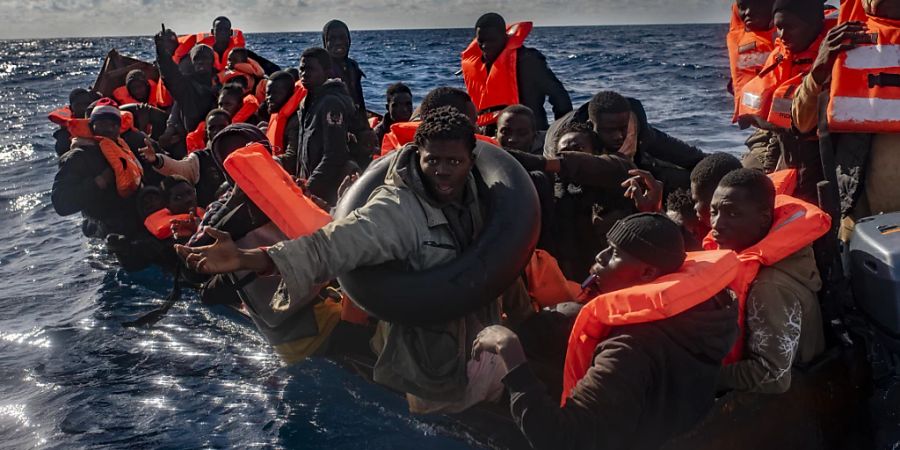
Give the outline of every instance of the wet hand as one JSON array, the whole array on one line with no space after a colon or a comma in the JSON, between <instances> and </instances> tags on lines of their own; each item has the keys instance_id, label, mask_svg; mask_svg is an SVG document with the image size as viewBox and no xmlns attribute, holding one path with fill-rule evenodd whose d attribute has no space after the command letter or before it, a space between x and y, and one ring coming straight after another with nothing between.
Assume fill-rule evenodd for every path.
<instances>
[{"instance_id":1,"label":"wet hand","mask_svg":"<svg viewBox=\"0 0 900 450\"><path fill-rule=\"evenodd\" d=\"M505 371L508 372L527 361L522 347L517 335L506 327L496 325L492 325L482 330L476 337L473 344L471 357L476 361L480 361L481 356L485 352L499 356L505 367Z\"/></svg>"},{"instance_id":2,"label":"wet hand","mask_svg":"<svg viewBox=\"0 0 900 450\"><path fill-rule=\"evenodd\" d=\"M662 183L656 180L648 171L637 169L628 170L628 174L632 176L620 185L626 189L624 196L634 201L636 208L642 212L659 212L662 208L662 200L663 188Z\"/></svg>"},{"instance_id":3,"label":"wet hand","mask_svg":"<svg viewBox=\"0 0 900 450\"><path fill-rule=\"evenodd\" d=\"M231 273L243 269L242 252L232 239L229 233L213 228L207 228L204 232L216 240L212 245L197 247L188 247L181 245L175 245L175 249L178 254L185 262L188 268L198 273L211 274Z\"/></svg>"},{"instance_id":4,"label":"wet hand","mask_svg":"<svg viewBox=\"0 0 900 450\"><path fill-rule=\"evenodd\" d=\"M855 47L865 39L866 31L866 27L864 23L856 21L852 21L841 24L830 30L820 45L819 51L810 73L816 83L820 86L826 82L831 73L837 57L841 53Z\"/></svg>"}]
</instances>

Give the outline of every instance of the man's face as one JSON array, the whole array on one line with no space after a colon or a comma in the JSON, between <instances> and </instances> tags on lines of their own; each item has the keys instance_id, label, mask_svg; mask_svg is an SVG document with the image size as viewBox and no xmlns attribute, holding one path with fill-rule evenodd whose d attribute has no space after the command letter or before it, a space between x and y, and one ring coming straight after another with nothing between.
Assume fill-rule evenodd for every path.
<instances>
[{"instance_id":1,"label":"man's face","mask_svg":"<svg viewBox=\"0 0 900 450\"><path fill-rule=\"evenodd\" d=\"M326 35L325 44L325 48L334 59L341 60L346 58L349 50L350 42L349 33L343 27L337 26L331 28Z\"/></svg>"},{"instance_id":2,"label":"man's face","mask_svg":"<svg viewBox=\"0 0 900 450\"><path fill-rule=\"evenodd\" d=\"M774 24L786 48L792 52L802 52L809 48L818 36L820 30L810 23L794 13L786 11L778 11L774 16ZM823 20L823 13L819 12L819 20Z\"/></svg>"},{"instance_id":3,"label":"man's face","mask_svg":"<svg viewBox=\"0 0 900 450\"><path fill-rule=\"evenodd\" d=\"M497 125L497 133L496 137L502 147L525 152L529 152L533 145L536 133L531 119L522 114L504 113L499 117Z\"/></svg>"},{"instance_id":4,"label":"man's face","mask_svg":"<svg viewBox=\"0 0 900 450\"><path fill-rule=\"evenodd\" d=\"M710 210L711 194L700 192L699 186L695 183L691 183L690 188L691 198L694 204L694 209L700 226L704 228L708 231L711 227Z\"/></svg>"},{"instance_id":5,"label":"man's face","mask_svg":"<svg viewBox=\"0 0 900 450\"><path fill-rule=\"evenodd\" d=\"M560 152L574 151L593 154L597 152L597 150L593 148L593 144L588 134L581 132L569 132L560 137L557 147Z\"/></svg>"},{"instance_id":6,"label":"man's face","mask_svg":"<svg viewBox=\"0 0 900 450\"><path fill-rule=\"evenodd\" d=\"M220 46L226 46L230 40L232 36L232 32L231 23L225 20L218 20L213 23L213 27L211 31L215 39L216 44Z\"/></svg>"},{"instance_id":7,"label":"man's face","mask_svg":"<svg viewBox=\"0 0 900 450\"><path fill-rule=\"evenodd\" d=\"M197 203L196 192L193 186L187 183L178 183L170 188L168 208L172 214L186 214L193 210L197 207Z\"/></svg>"},{"instance_id":8,"label":"man's face","mask_svg":"<svg viewBox=\"0 0 900 450\"><path fill-rule=\"evenodd\" d=\"M486 61L491 62L496 60L506 46L507 38L506 32L497 28L476 28L476 40L481 50Z\"/></svg>"},{"instance_id":9,"label":"man's face","mask_svg":"<svg viewBox=\"0 0 900 450\"><path fill-rule=\"evenodd\" d=\"M471 150L465 142L460 140L441 140L428 142L418 150L419 156L419 165L426 183L437 200L442 203L461 200L464 193L466 181L474 162Z\"/></svg>"},{"instance_id":10,"label":"man's face","mask_svg":"<svg viewBox=\"0 0 900 450\"><path fill-rule=\"evenodd\" d=\"M323 85L327 79L327 76L322 66L318 60L314 58L301 58L299 67L301 84L309 91L311 91Z\"/></svg>"},{"instance_id":11,"label":"man's face","mask_svg":"<svg viewBox=\"0 0 900 450\"><path fill-rule=\"evenodd\" d=\"M213 71L214 59L213 55L206 52L198 52L191 60L194 72L197 73L206 73L211 74Z\"/></svg>"},{"instance_id":12,"label":"man's face","mask_svg":"<svg viewBox=\"0 0 900 450\"><path fill-rule=\"evenodd\" d=\"M207 142L210 143L215 136L230 124L228 119L223 115L217 114L208 118L206 122L206 128Z\"/></svg>"},{"instance_id":13,"label":"man's face","mask_svg":"<svg viewBox=\"0 0 900 450\"><path fill-rule=\"evenodd\" d=\"M712 236L721 248L740 252L760 241L767 233L771 224L771 212L767 211L754 201L745 188L734 187L730 188L719 187L713 195L710 207L710 214L712 226Z\"/></svg>"},{"instance_id":14,"label":"man's face","mask_svg":"<svg viewBox=\"0 0 900 450\"><path fill-rule=\"evenodd\" d=\"M229 95L221 94L218 100L218 107L225 110L233 117L239 111L243 104L242 99L233 95ZM269 94L268 89L268 85L267 88L267 99Z\"/></svg>"},{"instance_id":15,"label":"man's face","mask_svg":"<svg viewBox=\"0 0 900 450\"><path fill-rule=\"evenodd\" d=\"M114 140L118 139L121 121L112 119L100 119L95 121L90 125L94 135L108 138Z\"/></svg>"},{"instance_id":16,"label":"man's face","mask_svg":"<svg viewBox=\"0 0 900 450\"><path fill-rule=\"evenodd\" d=\"M90 95L82 95L77 97L76 97L74 102L69 105L72 112L73 118L86 118L86 113L87 109L93 101Z\"/></svg>"},{"instance_id":17,"label":"man's face","mask_svg":"<svg viewBox=\"0 0 900 450\"><path fill-rule=\"evenodd\" d=\"M607 248L598 254L595 259L595 264L590 268L590 273L596 277L597 285L602 293L606 293L630 287L646 281L648 277L653 276L646 270L651 267L611 244Z\"/></svg>"},{"instance_id":18,"label":"man's face","mask_svg":"<svg viewBox=\"0 0 900 450\"><path fill-rule=\"evenodd\" d=\"M399 92L392 95L389 102L387 104L387 110L391 118L396 122L407 122L410 120L413 110L412 96L408 93L404 92Z\"/></svg>"},{"instance_id":19,"label":"man's face","mask_svg":"<svg viewBox=\"0 0 900 450\"><path fill-rule=\"evenodd\" d=\"M772 7L775 0L737 0L736 4L738 9L739 14L747 29L754 31L765 31L770 29L772 24Z\"/></svg>"},{"instance_id":20,"label":"man's face","mask_svg":"<svg viewBox=\"0 0 900 450\"><path fill-rule=\"evenodd\" d=\"M630 113L626 111L621 113L600 113L597 123L593 123L595 132L599 135L601 143L605 149L611 152L615 152L619 150L624 143L627 133L630 117Z\"/></svg>"},{"instance_id":21,"label":"man's face","mask_svg":"<svg viewBox=\"0 0 900 450\"><path fill-rule=\"evenodd\" d=\"M293 93L291 84L289 82L280 80L275 82L271 82L266 85L266 99L271 113L275 113L279 111L289 99Z\"/></svg>"},{"instance_id":22,"label":"man's face","mask_svg":"<svg viewBox=\"0 0 900 450\"><path fill-rule=\"evenodd\" d=\"M138 78L133 80L127 85L127 89L130 95L136 100L142 102L146 102L149 100L150 90L150 86L147 80L142 79Z\"/></svg>"}]
</instances>

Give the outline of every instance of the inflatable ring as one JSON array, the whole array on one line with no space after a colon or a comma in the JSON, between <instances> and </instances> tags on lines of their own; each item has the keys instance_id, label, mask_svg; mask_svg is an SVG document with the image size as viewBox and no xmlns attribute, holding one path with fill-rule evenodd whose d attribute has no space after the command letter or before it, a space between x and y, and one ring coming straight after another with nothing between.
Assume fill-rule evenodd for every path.
<instances>
[{"instance_id":1,"label":"inflatable ring","mask_svg":"<svg viewBox=\"0 0 900 450\"><path fill-rule=\"evenodd\" d=\"M536 191L528 174L516 160L506 152L493 147L476 153L475 168L487 187L487 215L483 229L473 244L452 261L423 271L405 271L390 263L356 269L337 278L341 287L355 303L371 315L387 322L419 326L444 322L461 317L496 300L522 273L536 247L540 226L540 208ZM401 152L395 151L373 163L341 199L334 213L335 219L346 217L349 213L365 204L374 189L382 185L391 161Z\"/></svg>"}]
</instances>

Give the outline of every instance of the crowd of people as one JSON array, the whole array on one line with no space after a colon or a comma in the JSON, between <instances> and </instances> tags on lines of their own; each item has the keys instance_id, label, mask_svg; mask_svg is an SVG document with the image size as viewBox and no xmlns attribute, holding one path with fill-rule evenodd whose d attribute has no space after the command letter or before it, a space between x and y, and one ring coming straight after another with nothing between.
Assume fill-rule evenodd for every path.
<instances>
[{"instance_id":1,"label":"crowd of people","mask_svg":"<svg viewBox=\"0 0 900 450\"><path fill-rule=\"evenodd\" d=\"M810 362L825 349L826 335L819 298L827 265L812 248L826 240L833 217L820 206L820 181L838 180L843 241L851 238L854 219L900 209L897 119L840 104L851 83L846 54L897 37L900 3L892 0L844 0L839 12L817 0L736 0L728 37L735 124L756 128L742 160L728 153L707 153L653 126L639 100L605 89L577 108L539 50L525 46L532 23L508 24L495 12L480 17L460 62L466 90L439 86L420 98L400 80L386 88L384 116L367 112L360 65L350 56L351 31L336 19L323 27L322 46L302 50L297 68L281 69L249 49L243 35L225 16L214 19L210 33L179 36L166 28L154 36L156 72L135 68L109 96L86 89L72 90L67 106L53 113L59 168L52 189L52 205L60 215L82 214L84 235L102 239L127 271L158 265L199 287L203 302L242 307L287 364L312 356L370 355L374 360L373 381L405 394L413 413L458 413L482 403L508 399L512 418L533 448L654 448L694 427L724 391L780 394L791 388L793 364ZM504 152L530 183L509 187L538 199L536 207L515 221L540 223L528 262L498 296L448 320L390 321L365 312L366 299L350 297L335 280L362 267L416 273L439 269L478 244L498 209L479 163L493 152ZM327 215L376 166L384 175L362 206L333 219ZM839 168L823 166L816 130L825 126L840 134L834 154ZM820 109L820 94L831 92L831 105ZM158 116L165 127L154 129L148 118ZM885 95L868 84L870 100ZM432 293L417 292L424 302Z\"/></svg>"}]
</instances>

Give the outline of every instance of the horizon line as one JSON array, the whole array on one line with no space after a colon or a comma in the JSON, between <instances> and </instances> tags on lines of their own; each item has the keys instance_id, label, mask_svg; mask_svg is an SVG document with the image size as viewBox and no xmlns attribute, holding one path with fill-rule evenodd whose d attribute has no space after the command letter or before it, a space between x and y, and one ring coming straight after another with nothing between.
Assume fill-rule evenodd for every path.
<instances>
[{"instance_id":1,"label":"horizon line","mask_svg":"<svg viewBox=\"0 0 900 450\"><path fill-rule=\"evenodd\" d=\"M556 25L546 25L536 26L533 28L604 27L637 26L675 26L698 25L711 25L722 24L727 25L727 22L710 21L706 22L674 23L656 22L634 23L606 24L578 24ZM16 37L4 38L0 37L0 42L5 41L43 40L66 39L87 39L110 38L130 38L151 37L155 34L142 35L128 34L111 34L109 35L58 36L52 37ZM471 29L472 27L433 27L411 28L361 28L352 30L352 32L391 31L415 31L438 30L448 30ZM273 34L296 33L321 33L321 30L292 30L270 31L248 31L238 28L245 34Z\"/></svg>"}]
</instances>

